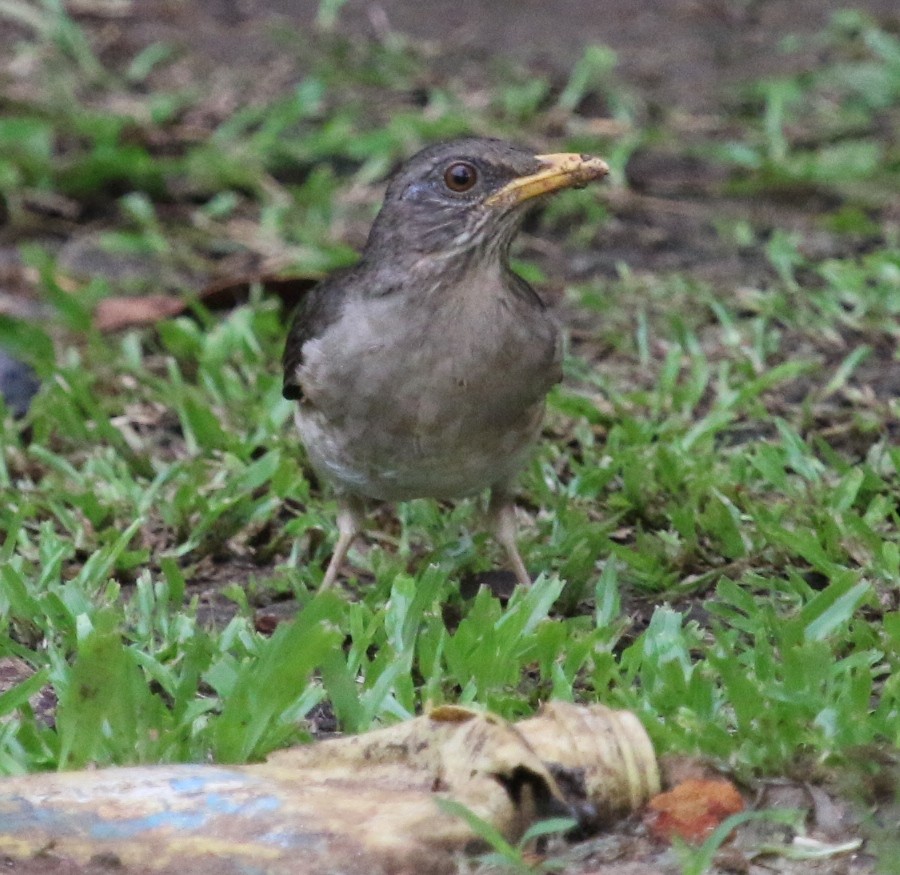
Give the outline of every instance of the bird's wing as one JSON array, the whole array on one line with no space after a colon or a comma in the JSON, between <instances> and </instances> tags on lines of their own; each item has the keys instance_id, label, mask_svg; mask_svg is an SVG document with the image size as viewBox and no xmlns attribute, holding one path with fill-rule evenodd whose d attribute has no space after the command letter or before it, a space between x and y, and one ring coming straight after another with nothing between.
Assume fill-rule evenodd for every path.
<instances>
[{"instance_id":1,"label":"bird's wing","mask_svg":"<svg viewBox=\"0 0 900 875\"><path fill-rule=\"evenodd\" d=\"M522 277L511 269L506 268L506 276L509 287L516 296L541 310L547 309L547 303L541 295Z\"/></svg>"},{"instance_id":2,"label":"bird's wing","mask_svg":"<svg viewBox=\"0 0 900 875\"><path fill-rule=\"evenodd\" d=\"M348 281L352 268L333 273L313 288L303 299L296 309L286 342L282 360L283 368L283 397L292 400L299 400L305 395L297 373L304 360L304 348L307 342L319 337L339 319L352 284Z\"/></svg>"}]
</instances>

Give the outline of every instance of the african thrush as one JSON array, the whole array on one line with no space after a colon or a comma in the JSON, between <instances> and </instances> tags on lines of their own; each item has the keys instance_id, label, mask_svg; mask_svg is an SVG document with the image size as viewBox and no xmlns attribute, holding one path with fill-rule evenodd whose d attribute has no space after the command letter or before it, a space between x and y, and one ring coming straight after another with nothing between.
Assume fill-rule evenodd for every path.
<instances>
[{"instance_id":1,"label":"african thrush","mask_svg":"<svg viewBox=\"0 0 900 875\"><path fill-rule=\"evenodd\" d=\"M520 584L532 582L517 548L512 484L540 428L547 391L561 379L561 336L556 321L535 291L509 267L508 251L528 206L539 196L602 178L609 171L602 159L576 154L536 155L498 140L469 138L428 147L411 158L391 180L361 258L353 268L330 275L303 300L290 330L284 354L284 396L297 401L296 424L313 468L335 487L339 500L338 539L321 587L333 585L354 537L361 531L366 499L394 502L423 497L454 500L490 488L489 519L496 539L505 549Z\"/></svg>"}]
</instances>

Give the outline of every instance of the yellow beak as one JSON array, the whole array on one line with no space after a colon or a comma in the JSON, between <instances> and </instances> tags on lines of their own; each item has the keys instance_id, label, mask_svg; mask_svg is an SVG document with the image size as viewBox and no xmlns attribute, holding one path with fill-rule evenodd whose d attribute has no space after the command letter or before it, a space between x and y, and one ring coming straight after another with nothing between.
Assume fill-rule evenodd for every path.
<instances>
[{"instance_id":1,"label":"yellow beak","mask_svg":"<svg viewBox=\"0 0 900 875\"><path fill-rule=\"evenodd\" d=\"M484 203L489 206L513 206L535 197L567 188L581 187L592 181L605 177L609 172L609 166L600 158L574 153L557 153L535 156L542 166L538 172L515 179L487 198Z\"/></svg>"}]
</instances>

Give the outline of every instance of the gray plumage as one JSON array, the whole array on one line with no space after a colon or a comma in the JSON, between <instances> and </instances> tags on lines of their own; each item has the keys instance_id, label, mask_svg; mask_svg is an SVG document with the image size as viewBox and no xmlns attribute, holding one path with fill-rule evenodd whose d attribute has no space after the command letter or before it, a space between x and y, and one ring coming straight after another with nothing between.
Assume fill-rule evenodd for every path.
<instances>
[{"instance_id":1,"label":"gray plumage","mask_svg":"<svg viewBox=\"0 0 900 875\"><path fill-rule=\"evenodd\" d=\"M491 488L494 531L509 552L521 583L529 580L515 546L511 484L540 428L546 393L561 377L561 340L557 323L534 290L508 267L508 249L533 194L518 188L518 181L546 175L546 160L581 156L536 156L497 140L467 139L430 147L415 156L393 177L359 263L322 281L300 305L287 338L284 359L284 396L297 400L296 423L310 461L319 474L333 484L341 501L340 538L323 586L332 584L350 541L360 529L363 499L394 501L423 497L458 498ZM557 188L579 182L553 178Z\"/></svg>"}]
</instances>

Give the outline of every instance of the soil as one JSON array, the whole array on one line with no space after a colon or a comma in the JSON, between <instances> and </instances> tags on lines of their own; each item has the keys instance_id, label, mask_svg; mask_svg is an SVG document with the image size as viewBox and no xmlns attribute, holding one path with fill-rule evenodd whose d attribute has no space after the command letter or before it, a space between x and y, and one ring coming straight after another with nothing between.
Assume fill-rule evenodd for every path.
<instances>
[{"instance_id":1,"label":"soil","mask_svg":"<svg viewBox=\"0 0 900 875\"><path fill-rule=\"evenodd\" d=\"M693 133L706 137L728 134L722 108L739 102L741 87L760 78L801 71L811 66L825 50L815 36L845 4L839 0L800 0L788 3L771 0L578 0L483 3L478 0L426 3L415 0L387 0L377 3L348 0L337 17L337 33L354 38L384 39L396 31L425 43L435 71L465 70L465 81L476 81L503 57L513 58L562 83L587 44L609 45L617 54L616 76L633 93L646 118L665 121L683 140L677 153L661 143L639 149L627 164L629 187L612 206L615 217L604 230L603 245L570 257L549 250L549 272L569 280L615 275L622 262L635 270L687 272L718 287L762 282L770 271L756 252L725 246L712 221L746 219L763 235L769 227L801 231L819 257L846 255L849 243L816 227L819 214L829 206L814 192L796 193L786 200L770 193L753 200L726 197L722 169L683 153ZM304 40L309 38L319 5L318 0L146 0L124 6L108 0L80 0L70 4L80 22L91 30L104 57L128 58L156 41L172 45L185 54L173 74L189 81L215 82L222 106L206 105L209 122L240 105L268 96L302 75ZM116 280L141 265L104 264L85 227L80 227L61 253L63 266ZM900 13L894 0L865 0L854 5L890 28L900 29ZM0 272L13 255L0 222ZM171 286L205 282L210 276L170 276ZM0 17L0 46L12 40L16 29ZM23 307L0 292L0 304L6 313ZM36 211L46 220L59 205L43 204ZM779 45L790 37L790 52Z\"/></svg>"},{"instance_id":2,"label":"soil","mask_svg":"<svg viewBox=\"0 0 900 875\"><path fill-rule=\"evenodd\" d=\"M588 44L607 45L617 53L616 76L633 92L648 118L664 118L688 140L692 130L708 136L721 125L721 108L738 100L741 87L759 78L799 72L812 66L825 50L814 37L846 3L839 0L801 0L789 3L772 0L574 0L483 3L479 0L427 3L416 0L387 0L377 3L348 0L336 21L339 34L378 40L395 31L427 43L432 65L440 71L489 69L500 57L510 57L562 83ZM605 232L602 250L585 254L575 263L551 265L569 278L615 274L619 262L652 271L685 270L713 283L756 282L766 270L751 254L725 251L710 217L747 217L757 228L774 227L804 230L834 257L843 254L836 239L815 233L815 218L824 205L814 197L791 198L787 203L769 197L754 203L723 198L721 171L703 162L668 153L663 143L637 152L628 164L630 194L616 208L616 219ZM285 54L302 57L302 45L315 20L319 0L204 0L191 4L160 0L144 0L119 24L121 48L130 52L156 41L189 46L196 68L205 68L208 76L233 80L243 68L251 78L291 76ZM894 0L865 0L854 5L886 25L900 27L900 13Z\"/></svg>"},{"instance_id":3,"label":"soil","mask_svg":"<svg viewBox=\"0 0 900 875\"><path fill-rule=\"evenodd\" d=\"M338 28L347 34L377 37L390 30L435 43L440 55L452 57L462 51L476 60L504 54L566 75L586 44L600 43L617 51L621 77L657 105L696 114L714 111L726 91L751 79L805 68L820 51L810 37L825 27L833 13L849 5L841 0L648 0L636 3L625 0L523 0L487 3L480 0L424 3L417 0L383 0L379 3L349 0L339 13ZM140 17L127 28L142 43L161 39L182 43L188 33L192 49L221 64L250 63L273 57L275 47L266 35L274 22L293 28L299 42L315 20L318 0L201 0L191 4L143 0L135 10ZM866 0L851 4L883 21L900 20L900 12L894 0ZM777 49L778 39L792 34L798 38L789 55Z\"/></svg>"}]
</instances>

